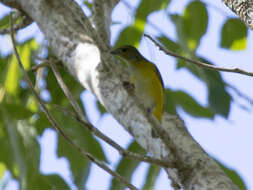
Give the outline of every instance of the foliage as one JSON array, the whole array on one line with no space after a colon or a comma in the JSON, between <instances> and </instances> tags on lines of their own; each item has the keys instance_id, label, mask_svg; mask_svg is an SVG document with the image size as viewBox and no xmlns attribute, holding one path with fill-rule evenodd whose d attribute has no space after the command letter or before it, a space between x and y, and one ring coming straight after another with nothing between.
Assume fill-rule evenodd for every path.
<instances>
[{"instance_id":1,"label":"foliage","mask_svg":"<svg viewBox=\"0 0 253 190\"><path fill-rule=\"evenodd\" d=\"M0 60L0 77L0 142L0 176L3 177L5 171L10 171L12 178L19 180L20 187L23 189L34 189L34 185L40 189L70 189L69 185L59 175L46 175L40 172L40 146L37 138L42 135L47 128L50 128L50 124L44 114L40 110L35 100L23 79L14 54L11 54L6 56L2 56ZM41 92L48 94L46 98L42 96L47 103L48 107L53 115L60 124L65 133L84 149L102 161L106 160L102 147L89 131L62 112L54 108L54 104L60 105L70 109L70 105L59 87L51 69L45 68L39 81L44 84L38 87ZM69 162L73 181L81 190L84 185L89 173L91 163L80 155L80 153L71 146L62 136L58 136L57 151L58 157L65 157ZM40 45L33 39L28 39L23 43L18 45L18 50L23 64L31 79L35 83L36 74L29 69L35 64L34 58ZM83 89L80 84L69 75L64 68L60 66L59 69L67 85L71 87L71 92L78 100Z\"/></svg>"},{"instance_id":2,"label":"foliage","mask_svg":"<svg viewBox=\"0 0 253 190\"><path fill-rule=\"evenodd\" d=\"M30 190L35 186L39 189L70 189L69 185L58 175L46 175L40 172L40 154L41 150L38 139L50 125L44 114L40 110L23 79L14 54L10 53L9 55L0 55L0 62L0 179L4 177L4 172L9 171L13 179L17 179L21 188ZM120 46L124 44L139 45L146 27L149 23L149 16L154 13L164 11L167 15L166 19L170 19L177 33L176 41L160 31L156 37L165 47L172 51L190 58L197 59L213 65L212 61L199 55L197 51L205 34L208 30L208 11L205 3L198 0L191 1L186 7L182 14L173 14L167 13L166 9L170 4L171 0L141 0L135 11L133 22L124 28L119 34L115 46ZM165 111L174 114L178 114L179 107L193 117L213 119L217 115L227 118L231 107L232 100L225 81L219 72L204 69L177 59L177 70L184 69L203 82L208 90L208 105L202 105L187 92L166 88L165 90L166 98ZM104 151L98 140L94 137L82 126L54 108L54 104L60 105L70 109L70 105L60 88L50 68L45 68L38 89L51 112L60 123L63 130L83 148L102 161L106 161ZM90 171L91 163L85 159L58 134L57 139L57 156L65 158L69 163L73 182L79 189L83 189ZM220 46L229 50L242 50L246 49L247 30L244 24L238 19L228 18L222 27L221 32ZM36 80L36 74L29 69L36 64L34 59L37 55L41 45L33 37L19 44L18 49L23 64L34 84ZM116 171L129 180L138 166L139 162L122 158L116 167ZM59 67L67 86L71 86L71 92L81 105L80 95L83 89L78 82L74 80L64 68ZM161 168L149 165L143 189L154 189L154 185ZM245 189L244 183L237 173L221 165L224 170L241 189ZM9 27L9 14L0 19L0 29ZM129 150L145 154L143 149L134 142L128 146ZM112 178L111 189L123 189L125 188ZM101 104L97 103L98 108L102 114L107 112ZM92 3L85 1L87 8L92 9ZM51 50L47 48L48 53L44 58L51 57ZM19 23L21 19L16 19L14 23Z\"/></svg>"},{"instance_id":3,"label":"foliage","mask_svg":"<svg viewBox=\"0 0 253 190\"><path fill-rule=\"evenodd\" d=\"M244 23L240 20L238 19L232 18L227 20L226 21L222 28L222 32L221 41L220 43L221 47L233 50L243 50L246 48L247 36L247 28Z\"/></svg>"},{"instance_id":4,"label":"foliage","mask_svg":"<svg viewBox=\"0 0 253 190\"><path fill-rule=\"evenodd\" d=\"M118 164L116 168L116 170L120 175L124 177L128 180L130 181L132 175L134 171L138 166L139 165L139 161L122 158ZM146 153L145 152L136 142L134 142L129 145L127 150L131 151L132 152L138 152L142 154ZM113 190L121 190L125 189L124 185L123 185L113 178L112 180L110 189Z\"/></svg>"}]
</instances>

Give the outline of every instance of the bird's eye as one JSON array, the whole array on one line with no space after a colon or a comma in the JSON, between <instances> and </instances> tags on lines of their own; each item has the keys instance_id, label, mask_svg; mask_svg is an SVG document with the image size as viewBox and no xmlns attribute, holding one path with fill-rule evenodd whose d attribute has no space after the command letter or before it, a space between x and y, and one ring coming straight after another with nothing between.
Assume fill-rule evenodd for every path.
<instances>
[{"instance_id":1,"label":"bird's eye","mask_svg":"<svg viewBox=\"0 0 253 190\"><path fill-rule=\"evenodd\" d=\"M127 50L127 48L122 48L122 52L126 52Z\"/></svg>"}]
</instances>

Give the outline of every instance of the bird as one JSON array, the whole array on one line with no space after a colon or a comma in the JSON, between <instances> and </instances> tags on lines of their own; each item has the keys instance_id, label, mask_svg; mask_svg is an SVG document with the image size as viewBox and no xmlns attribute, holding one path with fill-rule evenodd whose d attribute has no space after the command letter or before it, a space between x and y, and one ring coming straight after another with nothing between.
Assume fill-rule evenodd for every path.
<instances>
[{"instance_id":1,"label":"bird","mask_svg":"<svg viewBox=\"0 0 253 190\"><path fill-rule=\"evenodd\" d=\"M111 51L111 54L118 56L127 64L130 77L129 84L133 86L134 95L140 100L144 107L155 116L161 124L164 105L164 84L160 73L157 67L153 63L149 61L143 56L140 53L136 48L130 45L125 45Z\"/></svg>"}]
</instances>

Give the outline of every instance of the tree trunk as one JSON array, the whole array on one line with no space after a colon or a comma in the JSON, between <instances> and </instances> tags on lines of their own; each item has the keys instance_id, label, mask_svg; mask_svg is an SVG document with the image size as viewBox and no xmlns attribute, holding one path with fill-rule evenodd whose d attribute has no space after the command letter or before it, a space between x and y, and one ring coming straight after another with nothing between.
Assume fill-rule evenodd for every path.
<instances>
[{"instance_id":1,"label":"tree trunk","mask_svg":"<svg viewBox=\"0 0 253 190\"><path fill-rule=\"evenodd\" d=\"M159 138L152 138L151 131L151 122L143 112L137 105L133 97L130 96L122 86L123 76L123 71L119 64L115 64L115 61L109 52L110 48L109 41L110 14L117 1L108 0L100 1L95 0L96 6L94 10L95 21L93 26L83 13L80 7L72 0L63 0L59 1L49 0L16 0L11 2L19 7L36 22L45 36L53 50L55 55L62 61L72 75L87 89L94 93L99 100L105 107L122 125L128 131L132 134L138 143L156 158L165 159L171 162L175 163L175 168L164 168L168 174L169 178L181 186L185 189L205 189L226 190L238 189L226 175L214 160L208 156L189 134L182 120L175 116L164 113L163 118L162 125L174 147L172 152ZM7 0L0 0L5 3ZM97 12L102 10L104 12Z\"/></svg>"}]
</instances>

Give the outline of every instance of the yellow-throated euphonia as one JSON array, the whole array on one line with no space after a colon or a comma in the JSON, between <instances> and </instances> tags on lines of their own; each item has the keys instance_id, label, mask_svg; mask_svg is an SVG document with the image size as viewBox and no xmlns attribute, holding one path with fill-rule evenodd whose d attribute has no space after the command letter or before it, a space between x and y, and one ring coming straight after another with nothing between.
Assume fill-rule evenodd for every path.
<instances>
[{"instance_id":1,"label":"yellow-throated euphonia","mask_svg":"<svg viewBox=\"0 0 253 190\"><path fill-rule=\"evenodd\" d=\"M157 119L161 122L163 112L164 98L164 85L159 71L155 65L143 57L134 46L126 45L111 51L112 54L117 55L124 59L128 66L129 71L130 75L130 82L134 87L134 92L137 98L140 99L141 103L144 104L144 107L150 110Z\"/></svg>"}]
</instances>

